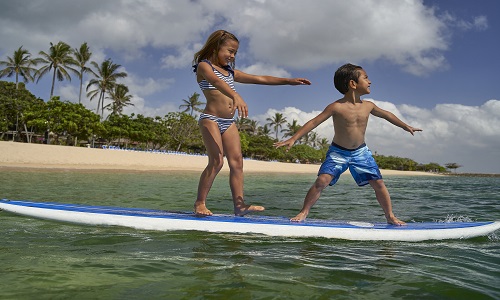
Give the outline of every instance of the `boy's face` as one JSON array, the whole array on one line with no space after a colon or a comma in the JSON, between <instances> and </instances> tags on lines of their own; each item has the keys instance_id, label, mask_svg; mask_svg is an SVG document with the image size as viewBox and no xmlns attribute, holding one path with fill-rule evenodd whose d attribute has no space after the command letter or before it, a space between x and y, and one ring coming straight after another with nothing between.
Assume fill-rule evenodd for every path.
<instances>
[{"instance_id":1,"label":"boy's face","mask_svg":"<svg viewBox=\"0 0 500 300\"><path fill-rule=\"evenodd\" d=\"M359 73L358 81L356 84L353 80L351 83L353 88L359 95L370 94L370 88L371 82L368 78L368 76L365 70L362 69L358 71Z\"/></svg>"}]
</instances>

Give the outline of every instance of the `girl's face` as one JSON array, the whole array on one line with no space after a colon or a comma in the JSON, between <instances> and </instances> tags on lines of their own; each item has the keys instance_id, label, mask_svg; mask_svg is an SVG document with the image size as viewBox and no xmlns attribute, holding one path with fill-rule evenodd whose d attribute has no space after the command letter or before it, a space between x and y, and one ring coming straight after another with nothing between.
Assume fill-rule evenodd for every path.
<instances>
[{"instance_id":1,"label":"girl's face","mask_svg":"<svg viewBox=\"0 0 500 300\"><path fill-rule=\"evenodd\" d=\"M220 48L218 52L218 58L217 56L218 61L217 63L221 66L227 66L230 62L234 62L236 54L238 50L239 44L237 41L228 38Z\"/></svg>"}]
</instances>

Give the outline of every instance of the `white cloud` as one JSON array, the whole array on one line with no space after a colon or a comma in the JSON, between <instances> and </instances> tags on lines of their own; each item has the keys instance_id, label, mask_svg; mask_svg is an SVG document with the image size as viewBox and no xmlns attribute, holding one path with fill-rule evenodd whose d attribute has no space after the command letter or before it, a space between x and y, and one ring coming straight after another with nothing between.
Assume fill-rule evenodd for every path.
<instances>
[{"instance_id":1,"label":"white cloud","mask_svg":"<svg viewBox=\"0 0 500 300\"><path fill-rule=\"evenodd\" d=\"M130 92L142 96L146 96L154 94L165 90L170 88L175 82L175 78L160 78L144 77L128 71L124 68L117 71L122 72L127 72L127 77L119 79L119 82L124 84L128 86Z\"/></svg>"},{"instance_id":2,"label":"white cloud","mask_svg":"<svg viewBox=\"0 0 500 300\"><path fill-rule=\"evenodd\" d=\"M298 69L318 68L324 65L348 61L356 62L384 58L399 64L411 73L420 74L440 68L445 62L440 52L447 50L448 42L444 34L446 24L435 14L434 10L423 5L421 1L326 1L314 1L306 2L298 1L267 1L259 3L252 1L244 2L228 16L231 27L235 27L236 33L248 37L250 50L256 58L265 62ZM420 67L411 67L416 64Z\"/></svg>"},{"instance_id":3,"label":"white cloud","mask_svg":"<svg viewBox=\"0 0 500 300\"><path fill-rule=\"evenodd\" d=\"M238 69L246 73L260 75L267 75L279 77L291 77L291 74L285 70L281 68L271 65L267 65L263 63L257 63L252 65L244 67Z\"/></svg>"},{"instance_id":4,"label":"white cloud","mask_svg":"<svg viewBox=\"0 0 500 300\"><path fill-rule=\"evenodd\" d=\"M159 107L152 107L148 106L144 98L134 95L133 101L134 106L129 106L124 109L123 113L129 115L133 113L136 115L141 114L147 117L154 117L158 116L162 117L168 113L177 110L178 106L172 103L168 102Z\"/></svg>"},{"instance_id":5,"label":"white cloud","mask_svg":"<svg viewBox=\"0 0 500 300\"><path fill-rule=\"evenodd\" d=\"M297 0L279 1L239 1L237 6L225 0L175 1L146 0L126 1L41 1L19 1L14 5L4 4L0 16L0 35L2 42L0 50L9 53L21 44L33 51L48 48L49 42L65 41L71 45L78 45L85 41L96 51L112 50L128 60L146 58L148 48L171 51L164 54L161 60L164 66L175 68L190 64L193 54L205 40L209 32L215 27L227 28L248 44L241 56L245 58L245 65L271 65L304 70L347 61L358 62L385 59L397 64L410 73L420 74L442 68L447 63L442 53L448 49L449 27L484 29L488 26L486 16L475 16L471 22L450 17L438 16L435 10L424 5L422 0L404 1L383 0L375 1L362 0L342 1L319 0L306 2Z\"/></svg>"},{"instance_id":6,"label":"white cloud","mask_svg":"<svg viewBox=\"0 0 500 300\"><path fill-rule=\"evenodd\" d=\"M464 166L462 171L482 169L486 172L497 173L500 168L500 161L498 157L498 149L500 149L500 132L496 129L500 128L500 100L490 100L478 107L453 104L441 104L431 109L423 109L406 105L399 106L388 102L368 99L384 109L389 110L409 125L423 129L422 133L417 131L414 136L382 119L372 116L370 118L366 134L366 142L371 149L382 155L391 155L413 159L421 163L437 162L442 165L453 162ZM320 113L319 111L305 112L293 107L288 107L282 110L269 109L266 113L255 117L261 126L268 123L266 119L273 116L277 113L282 113L289 123L296 119L301 126ZM314 130L319 136L332 140L334 132L331 119L326 121Z\"/></svg>"},{"instance_id":7,"label":"white cloud","mask_svg":"<svg viewBox=\"0 0 500 300\"><path fill-rule=\"evenodd\" d=\"M171 55L173 54L166 55L161 58L162 68L184 68L192 63L194 57L194 53L201 49L203 45L199 43L195 43L192 47L188 48L188 47L177 48L178 55Z\"/></svg>"}]
</instances>

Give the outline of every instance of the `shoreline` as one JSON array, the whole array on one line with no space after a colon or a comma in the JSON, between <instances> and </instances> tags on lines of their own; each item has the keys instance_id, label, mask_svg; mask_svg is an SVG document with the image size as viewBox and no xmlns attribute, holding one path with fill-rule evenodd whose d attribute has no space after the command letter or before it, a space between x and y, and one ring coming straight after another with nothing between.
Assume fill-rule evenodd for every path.
<instances>
[{"instance_id":1,"label":"shoreline","mask_svg":"<svg viewBox=\"0 0 500 300\"><path fill-rule=\"evenodd\" d=\"M5 141L0 141L0 169L9 170L47 170L60 171L64 170L85 171L98 171L157 172L167 171L202 172L207 165L207 156L168 153L137 151L105 149L39 144L33 144ZM303 164L262 161L250 159L244 159L244 173L272 173L317 174L320 164ZM417 171L401 171L381 169L382 175L411 176L443 176L440 174ZM229 172L226 160L221 172ZM348 171L344 173L350 175Z\"/></svg>"}]
</instances>

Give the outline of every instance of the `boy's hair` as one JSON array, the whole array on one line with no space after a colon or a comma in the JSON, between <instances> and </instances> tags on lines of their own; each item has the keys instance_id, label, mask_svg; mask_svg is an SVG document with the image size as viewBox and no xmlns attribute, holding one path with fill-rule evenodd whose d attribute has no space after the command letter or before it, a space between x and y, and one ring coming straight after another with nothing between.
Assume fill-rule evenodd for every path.
<instances>
[{"instance_id":1,"label":"boy's hair","mask_svg":"<svg viewBox=\"0 0 500 300\"><path fill-rule=\"evenodd\" d=\"M344 94L348 93L350 80L354 80L357 84L360 74L359 70L362 70L362 67L348 63L338 68L334 75L334 86L340 93Z\"/></svg>"},{"instance_id":2,"label":"boy's hair","mask_svg":"<svg viewBox=\"0 0 500 300\"><path fill-rule=\"evenodd\" d=\"M236 36L229 32L224 30L217 30L210 35L201 50L200 50L194 54L193 65L197 65L200 62L205 59L212 61L216 60L220 47L228 40L233 40L239 43L239 41ZM234 68L234 61L230 63L231 68L235 69Z\"/></svg>"}]
</instances>

